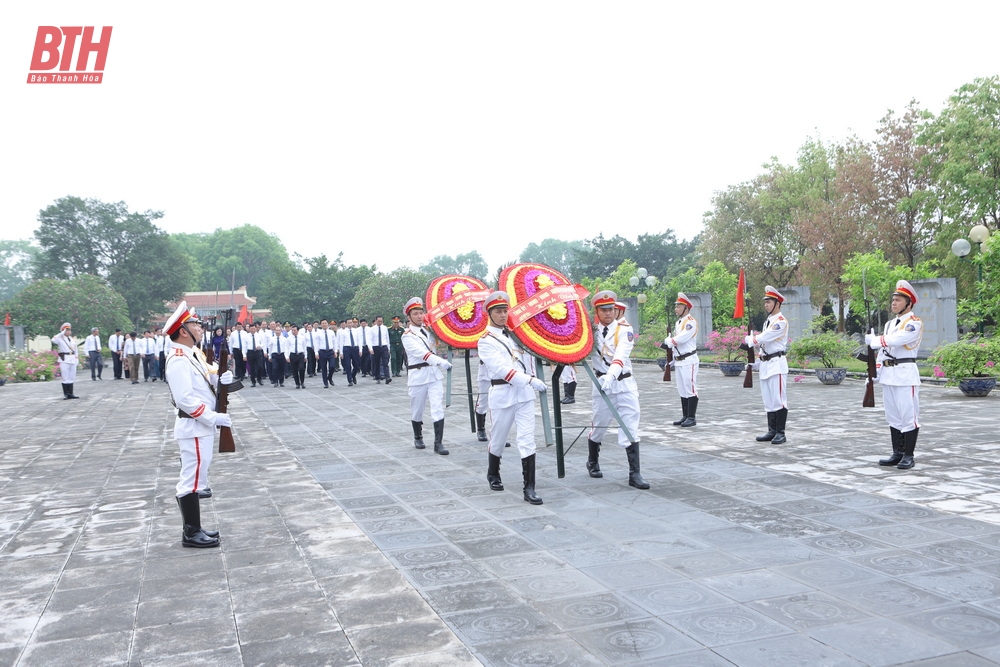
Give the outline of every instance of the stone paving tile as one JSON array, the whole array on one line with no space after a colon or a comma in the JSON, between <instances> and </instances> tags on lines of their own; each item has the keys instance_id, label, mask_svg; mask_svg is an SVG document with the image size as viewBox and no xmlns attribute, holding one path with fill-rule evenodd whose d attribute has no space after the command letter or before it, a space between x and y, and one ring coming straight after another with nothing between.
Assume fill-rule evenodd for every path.
<instances>
[{"instance_id":1,"label":"stone paving tile","mask_svg":"<svg viewBox=\"0 0 1000 667\"><path fill-rule=\"evenodd\" d=\"M859 410L860 382L830 388L806 381L790 388L789 442L781 447L752 440L762 422L758 396L705 368L698 428L676 429L649 417L643 422L643 473L654 488L644 492L628 487L626 458L613 446L602 451L603 480L590 479L584 469L585 447L568 451L566 478L554 475L553 448L539 448L538 486L542 507L522 502L516 459L502 466L507 492L492 493L483 481L483 448L466 429L462 404L448 409L447 458L415 450L410 441L405 383L295 392L261 387L240 392L232 402L239 452L217 456L211 472L216 496L202 505L205 522L223 531L223 548L203 552L178 548L179 518L171 496L177 469L167 394L160 385L97 386L68 408L44 384L7 386L0 415L10 427L0 457L0 662L79 664L365 664L619 664L889 664L891 660L957 665L1000 661L1000 641L992 630L1000 612L1000 466L981 462L1000 442L991 421L975 417L996 408L996 396L973 405L949 389L925 387L916 468L908 472L878 468L888 433L880 410ZM676 404L675 390L651 367L636 366L645 416ZM903 631L916 638L894 657L878 644L878 638ZM563 411L572 423L589 421L587 401ZM185 612L190 587L203 591L204 605ZM89 614L65 620L76 603ZM53 405L64 417L51 422ZM126 425L113 434L106 424Z\"/></svg>"}]
</instances>

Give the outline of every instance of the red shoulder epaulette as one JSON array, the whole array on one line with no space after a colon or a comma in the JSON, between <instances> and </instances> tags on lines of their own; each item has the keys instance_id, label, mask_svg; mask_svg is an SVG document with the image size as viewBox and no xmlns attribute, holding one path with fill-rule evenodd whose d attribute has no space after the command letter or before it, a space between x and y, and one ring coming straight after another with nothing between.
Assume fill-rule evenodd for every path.
<instances>
[{"instance_id":1,"label":"red shoulder epaulette","mask_svg":"<svg viewBox=\"0 0 1000 667\"><path fill-rule=\"evenodd\" d=\"M184 356L184 354L183 350L180 347L176 348L175 347L174 356Z\"/></svg>"}]
</instances>

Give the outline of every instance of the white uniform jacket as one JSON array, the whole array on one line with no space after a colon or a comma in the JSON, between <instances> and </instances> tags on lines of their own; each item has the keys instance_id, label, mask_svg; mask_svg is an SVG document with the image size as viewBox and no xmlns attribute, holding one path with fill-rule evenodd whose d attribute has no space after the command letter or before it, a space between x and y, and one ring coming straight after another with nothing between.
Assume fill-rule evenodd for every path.
<instances>
[{"instance_id":1,"label":"white uniform jacket","mask_svg":"<svg viewBox=\"0 0 1000 667\"><path fill-rule=\"evenodd\" d=\"M401 337L407 357L408 368L407 377L407 385L415 385L426 384L441 380L443 376L438 366L447 361L434 353L435 345L433 336L427 329L410 325L404 331ZM418 368L411 367L419 364L429 364ZM360 344L358 332L355 332L356 340Z\"/></svg>"},{"instance_id":2,"label":"white uniform jacket","mask_svg":"<svg viewBox=\"0 0 1000 667\"><path fill-rule=\"evenodd\" d=\"M606 373L619 380L611 384L611 393L618 393L638 390L635 380L632 376L632 366L630 355L634 345L634 333L628 321L624 319L611 322L606 328L608 333L604 333L605 327L599 323L594 332L595 340L592 361L594 371L599 377Z\"/></svg>"},{"instance_id":3,"label":"white uniform jacket","mask_svg":"<svg viewBox=\"0 0 1000 667\"><path fill-rule=\"evenodd\" d=\"M756 366L759 370L759 376L761 380L771 377L788 373L787 359L785 355L774 357L765 361L762 356L787 352L788 340L788 322L780 312L767 318L762 331L753 336L754 343L758 357Z\"/></svg>"},{"instance_id":4,"label":"white uniform jacket","mask_svg":"<svg viewBox=\"0 0 1000 667\"><path fill-rule=\"evenodd\" d=\"M666 344L674 349L674 367L688 366L700 363L696 351L698 326L694 317L689 313L677 321L672 335L665 340ZM680 355L691 355L681 359L676 359Z\"/></svg>"},{"instance_id":5,"label":"white uniform jacket","mask_svg":"<svg viewBox=\"0 0 1000 667\"><path fill-rule=\"evenodd\" d=\"M490 409L507 408L522 402L534 400L535 391L529 384L534 375L534 362L532 357L522 349L514 338L505 334L503 329L488 324L486 331L478 342L478 354L485 367L487 380L502 382L491 386L489 394Z\"/></svg>"},{"instance_id":6,"label":"white uniform jacket","mask_svg":"<svg viewBox=\"0 0 1000 667\"><path fill-rule=\"evenodd\" d=\"M175 406L193 418L176 417L175 421L174 434L176 438L188 438L213 436L217 414L214 410L216 403L216 395L214 389L218 382L217 368L206 364L204 358L200 353L196 355L194 349L183 345L176 345L166 362L166 378Z\"/></svg>"},{"instance_id":7,"label":"white uniform jacket","mask_svg":"<svg viewBox=\"0 0 1000 667\"><path fill-rule=\"evenodd\" d=\"M61 363L79 364L78 353L79 343L71 336L66 336L63 332L52 337L52 342L58 347L57 351L61 356Z\"/></svg>"},{"instance_id":8,"label":"white uniform jacket","mask_svg":"<svg viewBox=\"0 0 1000 667\"><path fill-rule=\"evenodd\" d=\"M894 365L893 359L915 359L922 337L922 323L912 312L885 323L883 334L879 338L879 347L876 361L877 379L880 384L894 386L913 386L921 384L917 363L905 363Z\"/></svg>"}]
</instances>

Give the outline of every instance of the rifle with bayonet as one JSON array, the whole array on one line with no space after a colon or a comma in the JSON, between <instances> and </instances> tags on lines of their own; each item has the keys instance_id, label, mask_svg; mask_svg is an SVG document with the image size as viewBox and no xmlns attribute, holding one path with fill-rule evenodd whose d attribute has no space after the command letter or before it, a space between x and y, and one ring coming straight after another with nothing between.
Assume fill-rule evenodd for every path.
<instances>
[{"instance_id":1,"label":"rifle with bayonet","mask_svg":"<svg viewBox=\"0 0 1000 667\"><path fill-rule=\"evenodd\" d=\"M242 383L237 380L228 385L219 382L216 395L217 399L215 411L219 413L228 413L228 395L230 391L236 391L242 388ZM218 371L220 378L228 369L229 350L228 345L228 336L224 335L229 328L229 319L233 312L231 308L225 311L225 324L223 329L224 333L220 348ZM220 429L219 453L231 453L236 451L235 443L231 427L223 425ZM210 351L213 346L209 345Z\"/></svg>"},{"instance_id":2,"label":"rifle with bayonet","mask_svg":"<svg viewBox=\"0 0 1000 667\"><path fill-rule=\"evenodd\" d=\"M867 362L867 381L862 406L867 408L871 408L875 407L874 389L874 381L877 372L876 363L876 351L865 343L865 352L858 355L859 359ZM873 334L874 332L871 320L871 311L867 292L866 277L865 271L863 270L862 278L863 286L863 299L866 312L867 324Z\"/></svg>"}]
</instances>

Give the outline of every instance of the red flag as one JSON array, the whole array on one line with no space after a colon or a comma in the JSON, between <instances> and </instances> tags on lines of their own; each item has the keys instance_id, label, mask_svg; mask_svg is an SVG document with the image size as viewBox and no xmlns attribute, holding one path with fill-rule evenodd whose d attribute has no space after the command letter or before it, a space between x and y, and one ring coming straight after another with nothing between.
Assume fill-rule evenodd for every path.
<instances>
[{"instance_id":1,"label":"red flag","mask_svg":"<svg viewBox=\"0 0 1000 667\"><path fill-rule=\"evenodd\" d=\"M241 309L238 317L237 322L241 324L245 324L249 318L248 308L245 304Z\"/></svg>"},{"instance_id":2,"label":"red flag","mask_svg":"<svg viewBox=\"0 0 1000 667\"><path fill-rule=\"evenodd\" d=\"M6 326L10 326L11 322L10 314L11 313L7 312L5 318L4 325Z\"/></svg>"},{"instance_id":3,"label":"red flag","mask_svg":"<svg viewBox=\"0 0 1000 667\"><path fill-rule=\"evenodd\" d=\"M744 304L746 288L744 270L741 266L740 270L736 292L736 299L733 319L739 319L744 317Z\"/></svg>"}]
</instances>

